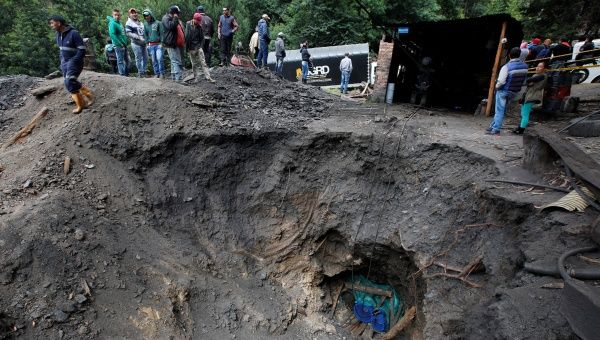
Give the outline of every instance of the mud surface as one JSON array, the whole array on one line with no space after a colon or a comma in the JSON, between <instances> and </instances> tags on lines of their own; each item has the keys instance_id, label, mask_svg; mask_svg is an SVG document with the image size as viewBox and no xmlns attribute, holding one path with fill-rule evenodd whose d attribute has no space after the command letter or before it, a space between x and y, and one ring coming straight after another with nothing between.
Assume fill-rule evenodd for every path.
<instances>
[{"instance_id":1,"label":"mud surface","mask_svg":"<svg viewBox=\"0 0 600 340\"><path fill-rule=\"evenodd\" d=\"M593 213L540 212L534 206L561 196L549 191L536 196L517 187L485 184L484 179L520 175L517 163L503 162L501 157L521 152L516 139L482 140L461 132L460 121L475 129L482 122L406 107L389 110L349 102L311 87L274 79L267 73L234 69L214 71L215 84L180 85L155 79L142 80L85 72L82 78L97 94L95 105L78 116L70 113L68 96L62 88L40 100L27 94L33 86L61 85L61 80L11 79L12 91L3 86L0 95L9 105L1 113L0 141L6 141L44 105L51 110L26 139L0 150L0 339L17 337L38 338L144 338L167 339L353 338L347 327L352 321L350 305L343 295L333 316L334 290L352 274L369 275L370 280L392 284L402 295L406 305L418 307L416 321L397 338L435 339L456 338L564 339L574 336L558 308L559 291L540 287L558 280L522 272L523 262L551 262L567 248L587 244L586 228L595 217ZM461 268L480 256L485 269L467 276L470 283L441 277L442 265ZM65 156L72 160L71 172L64 174Z\"/></svg>"}]
</instances>

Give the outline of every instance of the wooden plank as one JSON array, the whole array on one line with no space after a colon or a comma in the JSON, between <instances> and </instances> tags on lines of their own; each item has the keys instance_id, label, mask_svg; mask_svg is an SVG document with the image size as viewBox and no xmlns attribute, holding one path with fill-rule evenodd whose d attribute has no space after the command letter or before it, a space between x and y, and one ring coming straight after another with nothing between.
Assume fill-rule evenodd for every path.
<instances>
[{"instance_id":1,"label":"wooden plank","mask_svg":"<svg viewBox=\"0 0 600 340\"><path fill-rule=\"evenodd\" d=\"M537 125L526 129L525 132L529 137L533 137L541 140L547 144L565 163L578 177L594 187L600 191L600 165L592 158L563 136L548 128L541 125Z\"/></svg>"},{"instance_id":2,"label":"wooden plank","mask_svg":"<svg viewBox=\"0 0 600 340\"><path fill-rule=\"evenodd\" d=\"M382 335L382 339L389 340L393 339L403 330L409 325L414 318L416 314L416 307L412 306L407 310L402 318L386 333Z\"/></svg>"},{"instance_id":3,"label":"wooden plank","mask_svg":"<svg viewBox=\"0 0 600 340\"><path fill-rule=\"evenodd\" d=\"M36 126L39 121L48 114L48 109L44 106L32 119L27 125L20 130L11 138L4 144L2 148L5 149L9 146L13 145L13 144L29 135Z\"/></svg>"},{"instance_id":4,"label":"wooden plank","mask_svg":"<svg viewBox=\"0 0 600 340\"><path fill-rule=\"evenodd\" d=\"M349 287L355 290L361 291L370 294L378 295L387 297L391 298L392 296L392 292L390 291L385 290L371 287L366 287L355 283L354 285L350 286Z\"/></svg>"},{"instance_id":5,"label":"wooden plank","mask_svg":"<svg viewBox=\"0 0 600 340\"><path fill-rule=\"evenodd\" d=\"M495 59L494 65L492 71L488 93L488 96L486 108L486 115L489 116L491 115L491 109L493 101L496 79L497 81L498 71L502 50L503 45L502 41L505 37L507 25L507 22L503 22Z\"/></svg>"}]
</instances>

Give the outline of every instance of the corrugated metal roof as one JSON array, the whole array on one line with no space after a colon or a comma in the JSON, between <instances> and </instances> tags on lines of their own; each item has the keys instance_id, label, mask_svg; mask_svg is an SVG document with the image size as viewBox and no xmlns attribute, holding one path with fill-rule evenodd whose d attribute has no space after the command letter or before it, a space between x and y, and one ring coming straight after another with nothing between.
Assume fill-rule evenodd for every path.
<instances>
[{"instance_id":1,"label":"corrugated metal roof","mask_svg":"<svg viewBox=\"0 0 600 340\"><path fill-rule=\"evenodd\" d=\"M361 44L355 44L323 47L309 48L309 52L314 59L343 57L347 51L351 54L369 54L369 47L368 43L363 43ZM286 54L285 61L297 61L301 60L300 47L290 48L290 46L286 46ZM268 56L268 63L275 63L275 52L270 52Z\"/></svg>"}]
</instances>

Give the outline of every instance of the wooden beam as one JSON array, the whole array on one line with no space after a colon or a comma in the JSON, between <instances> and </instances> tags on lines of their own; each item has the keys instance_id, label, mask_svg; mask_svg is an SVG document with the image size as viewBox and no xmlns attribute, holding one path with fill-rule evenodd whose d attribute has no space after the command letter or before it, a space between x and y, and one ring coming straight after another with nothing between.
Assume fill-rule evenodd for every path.
<instances>
[{"instance_id":1,"label":"wooden beam","mask_svg":"<svg viewBox=\"0 0 600 340\"><path fill-rule=\"evenodd\" d=\"M488 94L486 109L486 115L489 116L491 115L491 109L493 101L494 95L495 84L497 79L499 65L503 47L503 40L505 37L507 25L507 21L503 22L495 59L495 60L491 76Z\"/></svg>"},{"instance_id":2,"label":"wooden beam","mask_svg":"<svg viewBox=\"0 0 600 340\"><path fill-rule=\"evenodd\" d=\"M393 292L382 289L372 287L368 287L360 285L360 284L355 283L352 285L347 285L347 289L348 288L364 292L370 294L384 296L390 298L394 295L391 293Z\"/></svg>"},{"instance_id":3,"label":"wooden beam","mask_svg":"<svg viewBox=\"0 0 600 340\"><path fill-rule=\"evenodd\" d=\"M542 125L528 127L525 131L524 141L525 153L530 153L527 149L531 147L533 141L540 140L547 144L565 163L578 177L586 182L600 192L600 165L592 158L563 136L556 132ZM533 166L532 164L527 164L538 161L535 157L534 156L524 157L525 168Z\"/></svg>"},{"instance_id":4,"label":"wooden beam","mask_svg":"<svg viewBox=\"0 0 600 340\"><path fill-rule=\"evenodd\" d=\"M402 318L386 333L382 335L382 339L386 340L390 340L395 338L398 334L408 326L414 318L416 314L416 307L412 306L407 310Z\"/></svg>"},{"instance_id":5,"label":"wooden beam","mask_svg":"<svg viewBox=\"0 0 600 340\"><path fill-rule=\"evenodd\" d=\"M11 138L6 142L4 144L2 148L5 149L20 140L24 138L31 133L34 128L36 127L38 122L48 113L48 109L44 106L32 119L27 125L20 130Z\"/></svg>"}]
</instances>

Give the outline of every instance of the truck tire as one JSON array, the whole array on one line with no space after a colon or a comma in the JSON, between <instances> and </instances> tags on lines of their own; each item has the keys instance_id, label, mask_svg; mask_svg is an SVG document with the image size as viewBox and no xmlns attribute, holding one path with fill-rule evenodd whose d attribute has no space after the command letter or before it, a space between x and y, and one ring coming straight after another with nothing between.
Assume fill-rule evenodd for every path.
<instances>
[{"instance_id":1,"label":"truck tire","mask_svg":"<svg viewBox=\"0 0 600 340\"><path fill-rule=\"evenodd\" d=\"M589 76L589 70L587 69L581 69L577 70L573 70L572 72L573 82L575 84L580 84L584 82Z\"/></svg>"}]
</instances>

